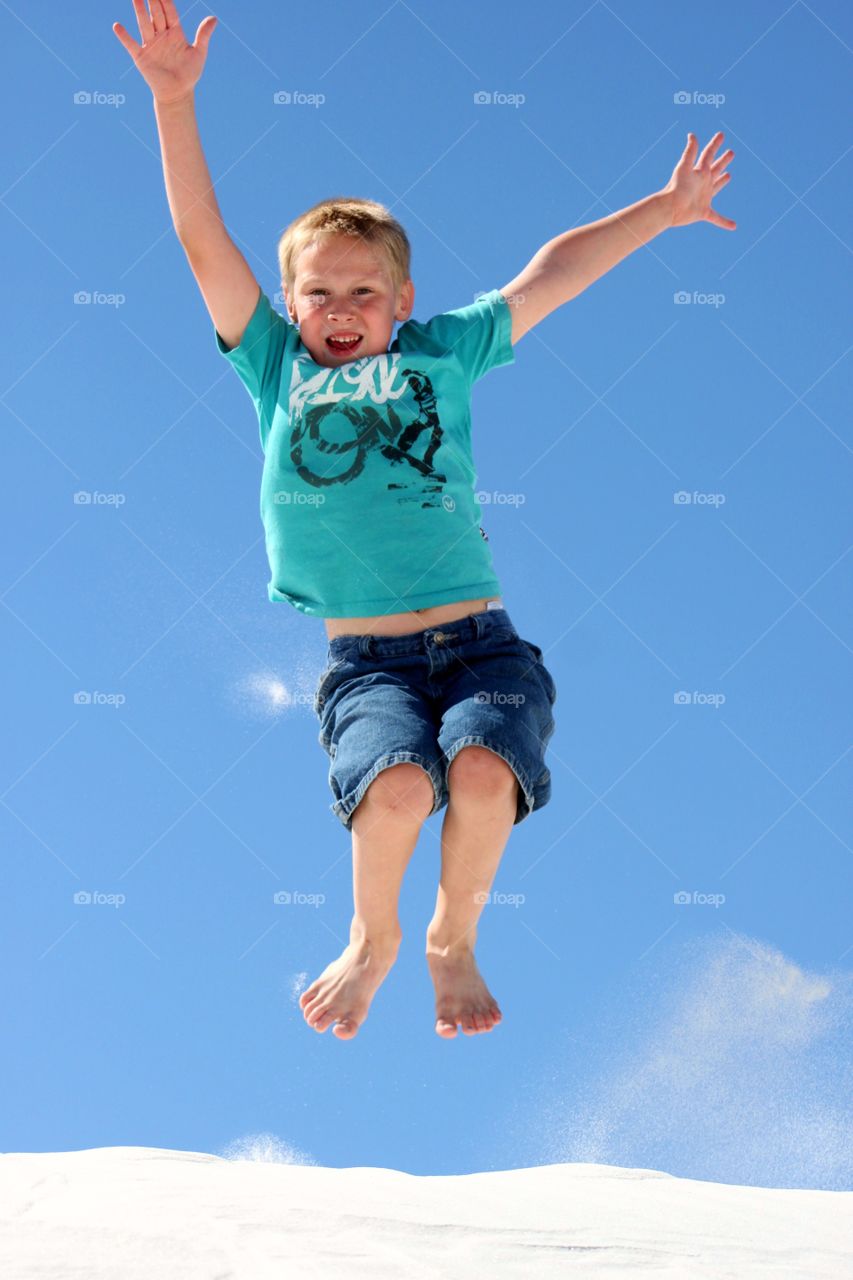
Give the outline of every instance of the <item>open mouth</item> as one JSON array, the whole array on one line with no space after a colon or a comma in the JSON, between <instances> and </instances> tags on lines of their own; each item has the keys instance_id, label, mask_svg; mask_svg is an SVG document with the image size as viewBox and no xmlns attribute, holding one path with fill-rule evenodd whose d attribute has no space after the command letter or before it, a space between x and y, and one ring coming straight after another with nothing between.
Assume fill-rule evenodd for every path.
<instances>
[{"instance_id":1,"label":"open mouth","mask_svg":"<svg viewBox=\"0 0 853 1280\"><path fill-rule=\"evenodd\" d=\"M359 346L362 340L362 335L352 335L345 338L338 336L330 336L326 338L326 343L329 349L337 353L350 353L355 351Z\"/></svg>"}]
</instances>

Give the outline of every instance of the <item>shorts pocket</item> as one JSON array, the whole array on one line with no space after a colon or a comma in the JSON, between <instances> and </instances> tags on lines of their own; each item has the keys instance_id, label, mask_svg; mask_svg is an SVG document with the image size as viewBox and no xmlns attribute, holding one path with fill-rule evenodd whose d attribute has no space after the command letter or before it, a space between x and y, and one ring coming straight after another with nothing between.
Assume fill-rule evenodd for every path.
<instances>
[{"instance_id":1,"label":"shorts pocket","mask_svg":"<svg viewBox=\"0 0 853 1280\"><path fill-rule=\"evenodd\" d=\"M331 691L333 683L339 671L347 665L347 658L339 658L326 667L321 674L313 699L313 709L316 716L322 717L326 699Z\"/></svg>"},{"instance_id":2,"label":"shorts pocket","mask_svg":"<svg viewBox=\"0 0 853 1280\"><path fill-rule=\"evenodd\" d=\"M541 648L533 643L519 636L520 643L532 654L536 664L536 668L539 672L545 685L547 695L551 706L555 704L557 693L554 679L544 663L543 652Z\"/></svg>"},{"instance_id":3,"label":"shorts pocket","mask_svg":"<svg viewBox=\"0 0 853 1280\"><path fill-rule=\"evenodd\" d=\"M488 641L495 644L513 642L517 643L520 638L514 627L508 626L495 626L488 632L487 637Z\"/></svg>"},{"instance_id":4,"label":"shorts pocket","mask_svg":"<svg viewBox=\"0 0 853 1280\"><path fill-rule=\"evenodd\" d=\"M519 637L520 642L533 653L533 654L538 664L543 662L543 652L540 647L525 639Z\"/></svg>"}]
</instances>

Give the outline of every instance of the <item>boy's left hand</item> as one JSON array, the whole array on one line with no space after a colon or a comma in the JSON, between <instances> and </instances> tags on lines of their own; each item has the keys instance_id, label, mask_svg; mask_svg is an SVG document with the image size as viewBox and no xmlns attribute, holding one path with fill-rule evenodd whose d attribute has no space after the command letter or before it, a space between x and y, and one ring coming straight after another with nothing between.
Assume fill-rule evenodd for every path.
<instances>
[{"instance_id":1,"label":"boy's left hand","mask_svg":"<svg viewBox=\"0 0 853 1280\"><path fill-rule=\"evenodd\" d=\"M693 133L688 134L688 142L667 186L663 190L671 197L672 226L681 226L703 220L728 230L736 230L736 222L723 216L710 206L712 199L726 184L732 175L722 171L735 154L730 148L715 160L711 159L725 136L721 131L712 137L697 160L698 140Z\"/></svg>"}]
</instances>

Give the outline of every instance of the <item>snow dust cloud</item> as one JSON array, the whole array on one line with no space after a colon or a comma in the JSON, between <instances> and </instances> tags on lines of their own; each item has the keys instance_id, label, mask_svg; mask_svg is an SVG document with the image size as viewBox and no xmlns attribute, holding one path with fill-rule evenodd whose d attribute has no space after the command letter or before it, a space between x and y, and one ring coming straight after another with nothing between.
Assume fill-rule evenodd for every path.
<instances>
[{"instance_id":1,"label":"snow dust cloud","mask_svg":"<svg viewBox=\"0 0 853 1280\"><path fill-rule=\"evenodd\" d=\"M621 992L600 1047L583 1046L585 1064L575 1065L574 1103L568 1106L552 1095L548 1119L536 1123L536 1132L548 1135L542 1161L577 1161L656 1169L684 1177L768 1187L849 1190L853 1185L853 1071L851 1067L851 974L808 973L771 946L731 932L677 946Z\"/></svg>"}]
</instances>

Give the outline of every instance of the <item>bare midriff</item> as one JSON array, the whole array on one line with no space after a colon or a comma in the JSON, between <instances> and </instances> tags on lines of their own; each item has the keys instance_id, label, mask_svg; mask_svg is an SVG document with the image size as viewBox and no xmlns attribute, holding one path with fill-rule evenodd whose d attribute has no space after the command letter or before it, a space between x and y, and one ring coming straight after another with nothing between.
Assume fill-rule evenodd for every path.
<instances>
[{"instance_id":1,"label":"bare midriff","mask_svg":"<svg viewBox=\"0 0 853 1280\"><path fill-rule=\"evenodd\" d=\"M481 599L458 601L419 610L373 617L337 618L324 619L327 636L331 639L338 635L365 634L392 636L410 633L452 622L474 613L485 611L490 600L499 600L495 595Z\"/></svg>"}]
</instances>

